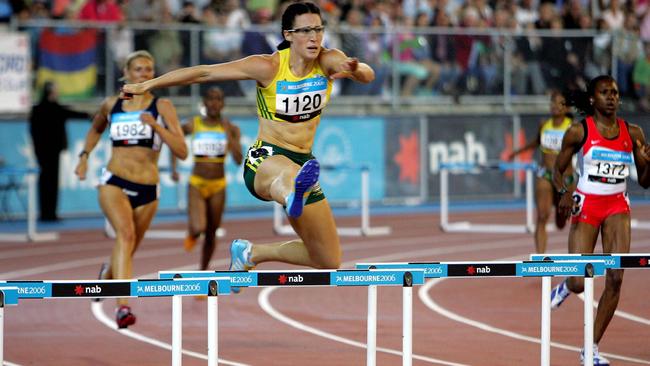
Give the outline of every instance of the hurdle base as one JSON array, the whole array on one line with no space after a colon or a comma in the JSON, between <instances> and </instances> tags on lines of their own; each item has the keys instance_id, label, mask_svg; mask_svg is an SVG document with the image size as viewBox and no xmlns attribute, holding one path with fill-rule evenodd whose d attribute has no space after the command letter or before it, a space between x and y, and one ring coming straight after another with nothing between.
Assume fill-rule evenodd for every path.
<instances>
[{"instance_id":1,"label":"hurdle base","mask_svg":"<svg viewBox=\"0 0 650 366\"><path fill-rule=\"evenodd\" d=\"M631 228L635 229L646 230L650 230L650 222L637 220L638 219L632 219L631 222Z\"/></svg>"},{"instance_id":2,"label":"hurdle base","mask_svg":"<svg viewBox=\"0 0 650 366\"><path fill-rule=\"evenodd\" d=\"M35 234L19 233L4 233L0 234L0 241L5 242L30 242L53 241L58 240L59 236L57 232L40 232Z\"/></svg>"},{"instance_id":3,"label":"hurdle base","mask_svg":"<svg viewBox=\"0 0 650 366\"><path fill-rule=\"evenodd\" d=\"M367 228L357 227L338 227L337 230L338 235L343 236L372 236L389 235L391 232L391 228L386 226L381 227L371 227ZM274 226L274 230L275 234L280 235L288 236L289 235L297 235L293 229L290 225L281 225L279 226Z\"/></svg>"},{"instance_id":4,"label":"hurdle base","mask_svg":"<svg viewBox=\"0 0 650 366\"><path fill-rule=\"evenodd\" d=\"M155 229L151 229L146 232L144 237L148 239L159 239L182 240L187 236L187 232L183 230L169 230ZM113 240L115 237L115 232L111 225L107 221L105 224L105 235ZM216 234L218 238L222 238L226 236L226 230L221 227L217 229Z\"/></svg>"}]
</instances>

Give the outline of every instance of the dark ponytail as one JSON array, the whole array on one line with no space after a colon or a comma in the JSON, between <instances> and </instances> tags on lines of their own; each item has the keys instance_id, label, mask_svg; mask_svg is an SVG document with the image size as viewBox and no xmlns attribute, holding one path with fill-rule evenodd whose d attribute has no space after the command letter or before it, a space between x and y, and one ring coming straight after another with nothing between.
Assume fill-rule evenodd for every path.
<instances>
[{"instance_id":1,"label":"dark ponytail","mask_svg":"<svg viewBox=\"0 0 650 366\"><path fill-rule=\"evenodd\" d=\"M615 79L609 75L601 75L592 79L587 85L587 91L577 90L568 92L565 96L567 104L567 106L574 106L581 114L591 116L594 114L594 107L590 100L595 94L597 84L602 81L610 81L615 82Z\"/></svg>"},{"instance_id":2,"label":"dark ponytail","mask_svg":"<svg viewBox=\"0 0 650 366\"><path fill-rule=\"evenodd\" d=\"M321 15L320 10L316 5L310 2L303 2L299 1L293 3L286 8L282 16L282 35L283 41L277 46L278 50L282 50L290 47L290 42L284 39L284 31L287 30L293 29L294 20L298 16L304 14L317 14L322 19Z\"/></svg>"}]
</instances>

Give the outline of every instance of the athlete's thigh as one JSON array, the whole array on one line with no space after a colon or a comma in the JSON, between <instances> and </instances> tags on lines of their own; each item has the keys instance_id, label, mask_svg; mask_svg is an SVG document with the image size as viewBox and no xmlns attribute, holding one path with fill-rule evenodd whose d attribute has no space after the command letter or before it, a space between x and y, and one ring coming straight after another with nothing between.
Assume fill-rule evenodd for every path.
<instances>
[{"instance_id":1,"label":"athlete's thigh","mask_svg":"<svg viewBox=\"0 0 650 366\"><path fill-rule=\"evenodd\" d=\"M134 209L134 217L136 232L136 243L139 243L141 241L150 225L156 213L159 201L155 200L144 205L139 206Z\"/></svg>"},{"instance_id":2,"label":"athlete's thigh","mask_svg":"<svg viewBox=\"0 0 650 366\"><path fill-rule=\"evenodd\" d=\"M98 190L98 194L100 206L104 214L116 232L125 231L130 231L134 233L135 229L133 219L133 210L128 198L119 187L107 184L99 186Z\"/></svg>"},{"instance_id":3,"label":"athlete's thigh","mask_svg":"<svg viewBox=\"0 0 650 366\"><path fill-rule=\"evenodd\" d=\"M216 229L220 224L225 205L226 193L226 188L212 195L207 201L207 207L208 213L207 217L209 221L207 225Z\"/></svg>"},{"instance_id":4,"label":"athlete's thigh","mask_svg":"<svg viewBox=\"0 0 650 366\"><path fill-rule=\"evenodd\" d=\"M569 253L593 253L598 236L599 228L584 222L579 222L571 225L571 229L569 235Z\"/></svg>"},{"instance_id":5,"label":"athlete's thigh","mask_svg":"<svg viewBox=\"0 0 650 366\"><path fill-rule=\"evenodd\" d=\"M202 196L197 188L191 185L188 185L188 219L190 224L193 227L203 228L205 226L206 214L206 201Z\"/></svg>"},{"instance_id":6,"label":"athlete's thigh","mask_svg":"<svg viewBox=\"0 0 650 366\"><path fill-rule=\"evenodd\" d=\"M287 174L293 178L301 167L287 157L282 155L273 155L264 160L257 169L254 182L254 188L256 193L261 197L268 200L272 199L270 192L272 182L280 177L282 180L281 174Z\"/></svg>"},{"instance_id":7,"label":"athlete's thigh","mask_svg":"<svg viewBox=\"0 0 650 366\"><path fill-rule=\"evenodd\" d=\"M612 215L606 218L602 226L602 235L603 253L630 253L631 231L631 222L630 215L626 213L618 214Z\"/></svg>"},{"instance_id":8,"label":"athlete's thigh","mask_svg":"<svg viewBox=\"0 0 650 366\"><path fill-rule=\"evenodd\" d=\"M329 204L326 198L320 201L305 206L302 215L297 218L289 218L289 221L296 232L303 241L311 255L332 255L336 250L336 255L340 249L339 239L334 218Z\"/></svg>"},{"instance_id":9,"label":"athlete's thigh","mask_svg":"<svg viewBox=\"0 0 650 366\"><path fill-rule=\"evenodd\" d=\"M542 178L538 178L536 182L535 195L537 209L538 213L543 214L548 214L550 211L553 204L553 198L554 192L553 188L551 184L548 180Z\"/></svg>"}]
</instances>

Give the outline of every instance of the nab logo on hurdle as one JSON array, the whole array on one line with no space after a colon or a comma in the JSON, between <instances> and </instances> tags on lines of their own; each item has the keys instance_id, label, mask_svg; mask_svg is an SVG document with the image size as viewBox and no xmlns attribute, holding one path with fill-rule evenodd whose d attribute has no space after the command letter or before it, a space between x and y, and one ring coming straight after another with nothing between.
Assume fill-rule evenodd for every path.
<instances>
[{"instance_id":1,"label":"nab logo on hurdle","mask_svg":"<svg viewBox=\"0 0 650 366\"><path fill-rule=\"evenodd\" d=\"M278 283L282 285L284 285L288 283L302 283L305 279L299 274L292 276L288 276L283 274L278 277Z\"/></svg>"},{"instance_id":2,"label":"nab logo on hurdle","mask_svg":"<svg viewBox=\"0 0 650 366\"><path fill-rule=\"evenodd\" d=\"M483 275L490 274L491 270L489 266L477 267L472 266L468 266L467 269L467 274L470 275Z\"/></svg>"},{"instance_id":3,"label":"nab logo on hurdle","mask_svg":"<svg viewBox=\"0 0 650 366\"><path fill-rule=\"evenodd\" d=\"M84 295L85 294L101 294L102 290L100 286L99 285L91 286L87 286L85 287L81 285L77 285L76 287L75 285L74 291L75 295L80 296Z\"/></svg>"}]
</instances>

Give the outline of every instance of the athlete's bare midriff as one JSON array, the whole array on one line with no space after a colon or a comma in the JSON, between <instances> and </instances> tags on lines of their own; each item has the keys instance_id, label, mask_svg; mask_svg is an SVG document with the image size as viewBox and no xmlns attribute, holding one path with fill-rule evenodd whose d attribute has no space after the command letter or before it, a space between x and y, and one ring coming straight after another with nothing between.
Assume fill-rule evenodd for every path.
<instances>
[{"instance_id":1,"label":"athlete's bare midriff","mask_svg":"<svg viewBox=\"0 0 650 366\"><path fill-rule=\"evenodd\" d=\"M310 153L312 149L317 128L320 122L320 115L309 121L305 122L294 123L281 121L274 121L259 117L259 124L258 139L294 152L303 153Z\"/></svg>"},{"instance_id":2,"label":"athlete's bare midriff","mask_svg":"<svg viewBox=\"0 0 650 366\"><path fill-rule=\"evenodd\" d=\"M159 182L158 162L159 152L154 151L150 148L137 146L131 147L113 147L110 161L107 166L107 169L120 178L136 183L153 185Z\"/></svg>"}]
</instances>

